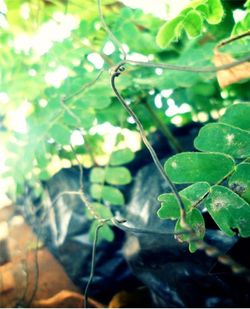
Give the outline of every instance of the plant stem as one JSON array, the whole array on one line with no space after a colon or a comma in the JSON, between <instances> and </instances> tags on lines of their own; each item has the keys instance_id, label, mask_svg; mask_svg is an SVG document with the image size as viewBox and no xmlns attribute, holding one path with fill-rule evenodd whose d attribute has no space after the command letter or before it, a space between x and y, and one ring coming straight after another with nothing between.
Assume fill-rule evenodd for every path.
<instances>
[{"instance_id":1,"label":"plant stem","mask_svg":"<svg viewBox=\"0 0 250 309\"><path fill-rule=\"evenodd\" d=\"M184 151L181 145L171 132L170 130L160 117L158 115L148 102L145 100L144 104L150 114L156 125L159 130L161 131L168 141L170 145L176 153L179 153Z\"/></svg>"}]
</instances>

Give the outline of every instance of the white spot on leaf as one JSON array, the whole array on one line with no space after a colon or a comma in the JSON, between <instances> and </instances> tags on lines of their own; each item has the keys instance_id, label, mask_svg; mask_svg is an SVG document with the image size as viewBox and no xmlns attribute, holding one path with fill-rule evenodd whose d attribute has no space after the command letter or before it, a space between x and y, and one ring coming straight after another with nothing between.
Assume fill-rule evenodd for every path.
<instances>
[{"instance_id":1,"label":"white spot on leaf","mask_svg":"<svg viewBox=\"0 0 250 309\"><path fill-rule=\"evenodd\" d=\"M230 145L231 145L233 141L235 136L233 135L235 134L229 134L227 135L226 136L227 144Z\"/></svg>"},{"instance_id":2,"label":"white spot on leaf","mask_svg":"<svg viewBox=\"0 0 250 309\"><path fill-rule=\"evenodd\" d=\"M176 169L177 168L177 164L176 161L173 161L171 165L172 167L172 168Z\"/></svg>"}]
</instances>

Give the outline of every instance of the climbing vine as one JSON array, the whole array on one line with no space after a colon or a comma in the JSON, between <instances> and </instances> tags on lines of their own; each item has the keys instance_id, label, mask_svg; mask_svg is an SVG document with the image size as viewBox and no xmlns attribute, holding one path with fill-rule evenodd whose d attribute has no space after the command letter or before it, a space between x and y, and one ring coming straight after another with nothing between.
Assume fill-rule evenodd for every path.
<instances>
[{"instance_id":1,"label":"climbing vine","mask_svg":"<svg viewBox=\"0 0 250 309\"><path fill-rule=\"evenodd\" d=\"M8 194L14 199L23 193L27 185L31 186L36 196L44 198L43 184L62 168L77 164L80 170L79 190L61 192L50 205L48 212L53 208L58 199L66 195L78 195L86 209L86 213L93 222L89 229L96 246L97 237L111 241L114 237L111 224L127 231L126 220L118 220L113 211L126 203L122 187L132 182L131 173L125 165L135 159L134 150L125 143L125 132L140 133L140 139L149 151L158 171L172 191L159 196L160 207L157 214L162 219L176 220L175 235L178 240L188 242L191 253L200 248L231 267L233 271L246 274L247 270L212 246L207 245L204 239L206 228L203 215L207 212L226 235L250 237L249 222L250 183L249 176L250 139L249 126L250 106L247 102L249 51L249 1L240 9L246 13L241 20L235 22L231 6L219 0L196 0L181 8L179 14L167 22L156 17L144 14L141 10L132 10L114 1L98 1L96 6L79 2L77 6L69 0L65 8L60 1L52 1L56 8L55 13L45 0L38 16L31 14L26 19L22 17L23 11L32 10L35 3L24 2L21 14L13 14L19 8L6 0L8 11L1 13L10 24L0 36L1 40L7 43L0 60L2 68L0 98L3 108L1 112L2 135L6 143L5 177L13 180ZM181 152L182 147L171 132L173 125L182 126L192 122L208 122L200 130L194 142L196 152ZM168 159L163 167L150 140L150 133L160 128L166 138L166 142L178 153ZM37 28L43 24L44 28L52 26L66 35L59 38L51 36L46 50L36 50ZM105 136L99 127L107 123L120 132L116 134L114 148L105 153ZM33 43L29 46L18 46L18 35L13 35L16 27L23 33L29 20L30 39ZM22 113L26 123L25 129L17 128L12 110ZM83 185L83 168L90 168L90 187L89 192ZM72 142L74 134L82 141L78 144ZM67 23L71 25L65 34L63 26ZM94 250L93 255L91 277L94 269ZM180 191L178 185L185 185Z\"/></svg>"}]
</instances>

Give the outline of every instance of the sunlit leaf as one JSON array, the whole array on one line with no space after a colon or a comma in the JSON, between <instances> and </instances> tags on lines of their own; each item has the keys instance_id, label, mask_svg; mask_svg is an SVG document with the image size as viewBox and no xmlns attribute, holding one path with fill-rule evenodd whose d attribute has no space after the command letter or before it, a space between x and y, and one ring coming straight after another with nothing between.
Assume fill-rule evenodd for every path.
<instances>
[{"instance_id":1,"label":"sunlit leaf","mask_svg":"<svg viewBox=\"0 0 250 309\"><path fill-rule=\"evenodd\" d=\"M110 165L112 166L122 165L128 163L134 159L134 153L128 148L120 150L119 150L112 153L110 160Z\"/></svg>"},{"instance_id":2,"label":"sunlit leaf","mask_svg":"<svg viewBox=\"0 0 250 309\"><path fill-rule=\"evenodd\" d=\"M165 23L160 29L157 35L156 40L157 44L161 47L163 48L167 46L173 41L175 40L177 35L178 35L179 29L178 27L180 26L183 20L183 16L179 16L174 19L170 21Z\"/></svg>"},{"instance_id":3,"label":"sunlit leaf","mask_svg":"<svg viewBox=\"0 0 250 309\"><path fill-rule=\"evenodd\" d=\"M202 30L202 23L203 21L201 16L197 11L193 10L186 15L183 21L183 26L188 36L188 37L192 38L196 37L201 34Z\"/></svg>"},{"instance_id":4,"label":"sunlit leaf","mask_svg":"<svg viewBox=\"0 0 250 309\"><path fill-rule=\"evenodd\" d=\"M124 167L108 167L106 171L105 178L106 182L113 185L125 185L131 182L132 178L131 179L131 175L128 169Z\"/></svg>"},{"instance_id":5,"label":"sunlit leaf","mask_svg":"<svg viewBox=\"0 0 250 309\"><path fill-rule=\"evenodd\" d=\"M49 132L51 137L58 143L61 144L65 145L70 143L70 137L71 133L69 129L65 126L60 124L56 124L52 126Z\"/></svg>"},{"instance_id":6,"label":"sunlit leaf","mask_svg":"<svg viewBox=\"0 0 250 309\"><path fill-rule=\"evenodd\" d=\"M99 183L103 183L105 180L105 169L103 168L97 167L95 167L91 169L90 176L90 181L92 182Z\"/></svg>"},{"instance_id":7,"label":"sunlit leaf","mask_svg":"<svg viewBox=\"0 0 250 309\"><path fill-rule=\"evenodd\" d=\"M220 0L208 0L208 7L209 13L207 17L207 19L208 23L212 24L216 24L220 23L223 17L224 13L223 7Z\"/></svg>"}]
</instances>

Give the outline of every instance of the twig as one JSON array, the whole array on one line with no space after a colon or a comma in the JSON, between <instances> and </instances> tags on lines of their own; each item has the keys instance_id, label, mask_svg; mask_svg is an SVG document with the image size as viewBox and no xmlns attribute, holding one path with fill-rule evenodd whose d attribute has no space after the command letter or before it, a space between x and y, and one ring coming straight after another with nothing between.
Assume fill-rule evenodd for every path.
<instances>
[{"instance_id":1,"label":"twig","mask_svg":"<svg viewBox=\"0 0 250 309\"><path fill-rule=\"evenodd\" d=\"M89 278L84 292L84 308L87 308L88 304L88 294L90 286L92 282L94 276L95 266L95 261L96 249L98 238L98 233L101 227L103 226L104 222L103 223L99 223L96 228L95 231L94 239L93 244L92 250L91 265L91 269Z\"/></svg>"},{"instance_id":2,"label":"twig","mask_svg":"<svg viewBox=\"0 0 250 309\"><path fill-rule=\"evenodd\" d=\"M159 68L165 69L173 71L189 72L198 73L216 73L216 72L232 68L246 62L250 61L250 56L248 56L235 61L234 61L230 63L219 66L201 67L184 66L174 65L162 63L157 63L141 61L136 61L127 59L126 61L123 61L118 64L115 69L123 66L127 64L135 65L144 67Z\"/></svg>"},{"instance_id":3,"label":"twig","mask_svg":"<svg viewBox=\"0 0 250 309\"><path fill-rule=\"evenodd\" d=\"M102 9L101 0L97 0L98 5L98 9L99 17L103 27L112 40L118 47L122 53L123 55L123 59L126 60L127 55L121 43L114 35L110 29L107 25L103 16Z\"/></svg>"},{"instance_id":4,"label":"twig","mask_svg":"<svg viewBox=\"0 0 250 309\"><path fill-rule=\"evenodd\" d=\"M184 204L175 186L169 177L165 172L162 165L155 152L153 148L147 138L143 127L139 119L132 109L127 105L124 99L119 92L116 87L115 81L116 79L121 73L124 69L123 65L122 63L117 66L115 70L111 76L111 86L119 101L135 122L139 130L142 139L146 147L149 151L154 162L159 172L164 179L167 183L171 190L174 194L177 200L180 210L181 217L182 223L186 226L187 230L190 230L190 227L185 225L185 219L186 215L185 208Z\"/></svg>"},{"instance_id":5,"label":"twig","mask_svg":"<svg viewBox=\"0 0 250 309\"><path fill-rule=\"evenodd\" d=\"M238 35L231 37L222 41L218 44L216 46L217 50L218 49L230 43L240 39L242 38L250 35L250 30L248 31L247 31Z\"/></svg>"}]
</instances>

